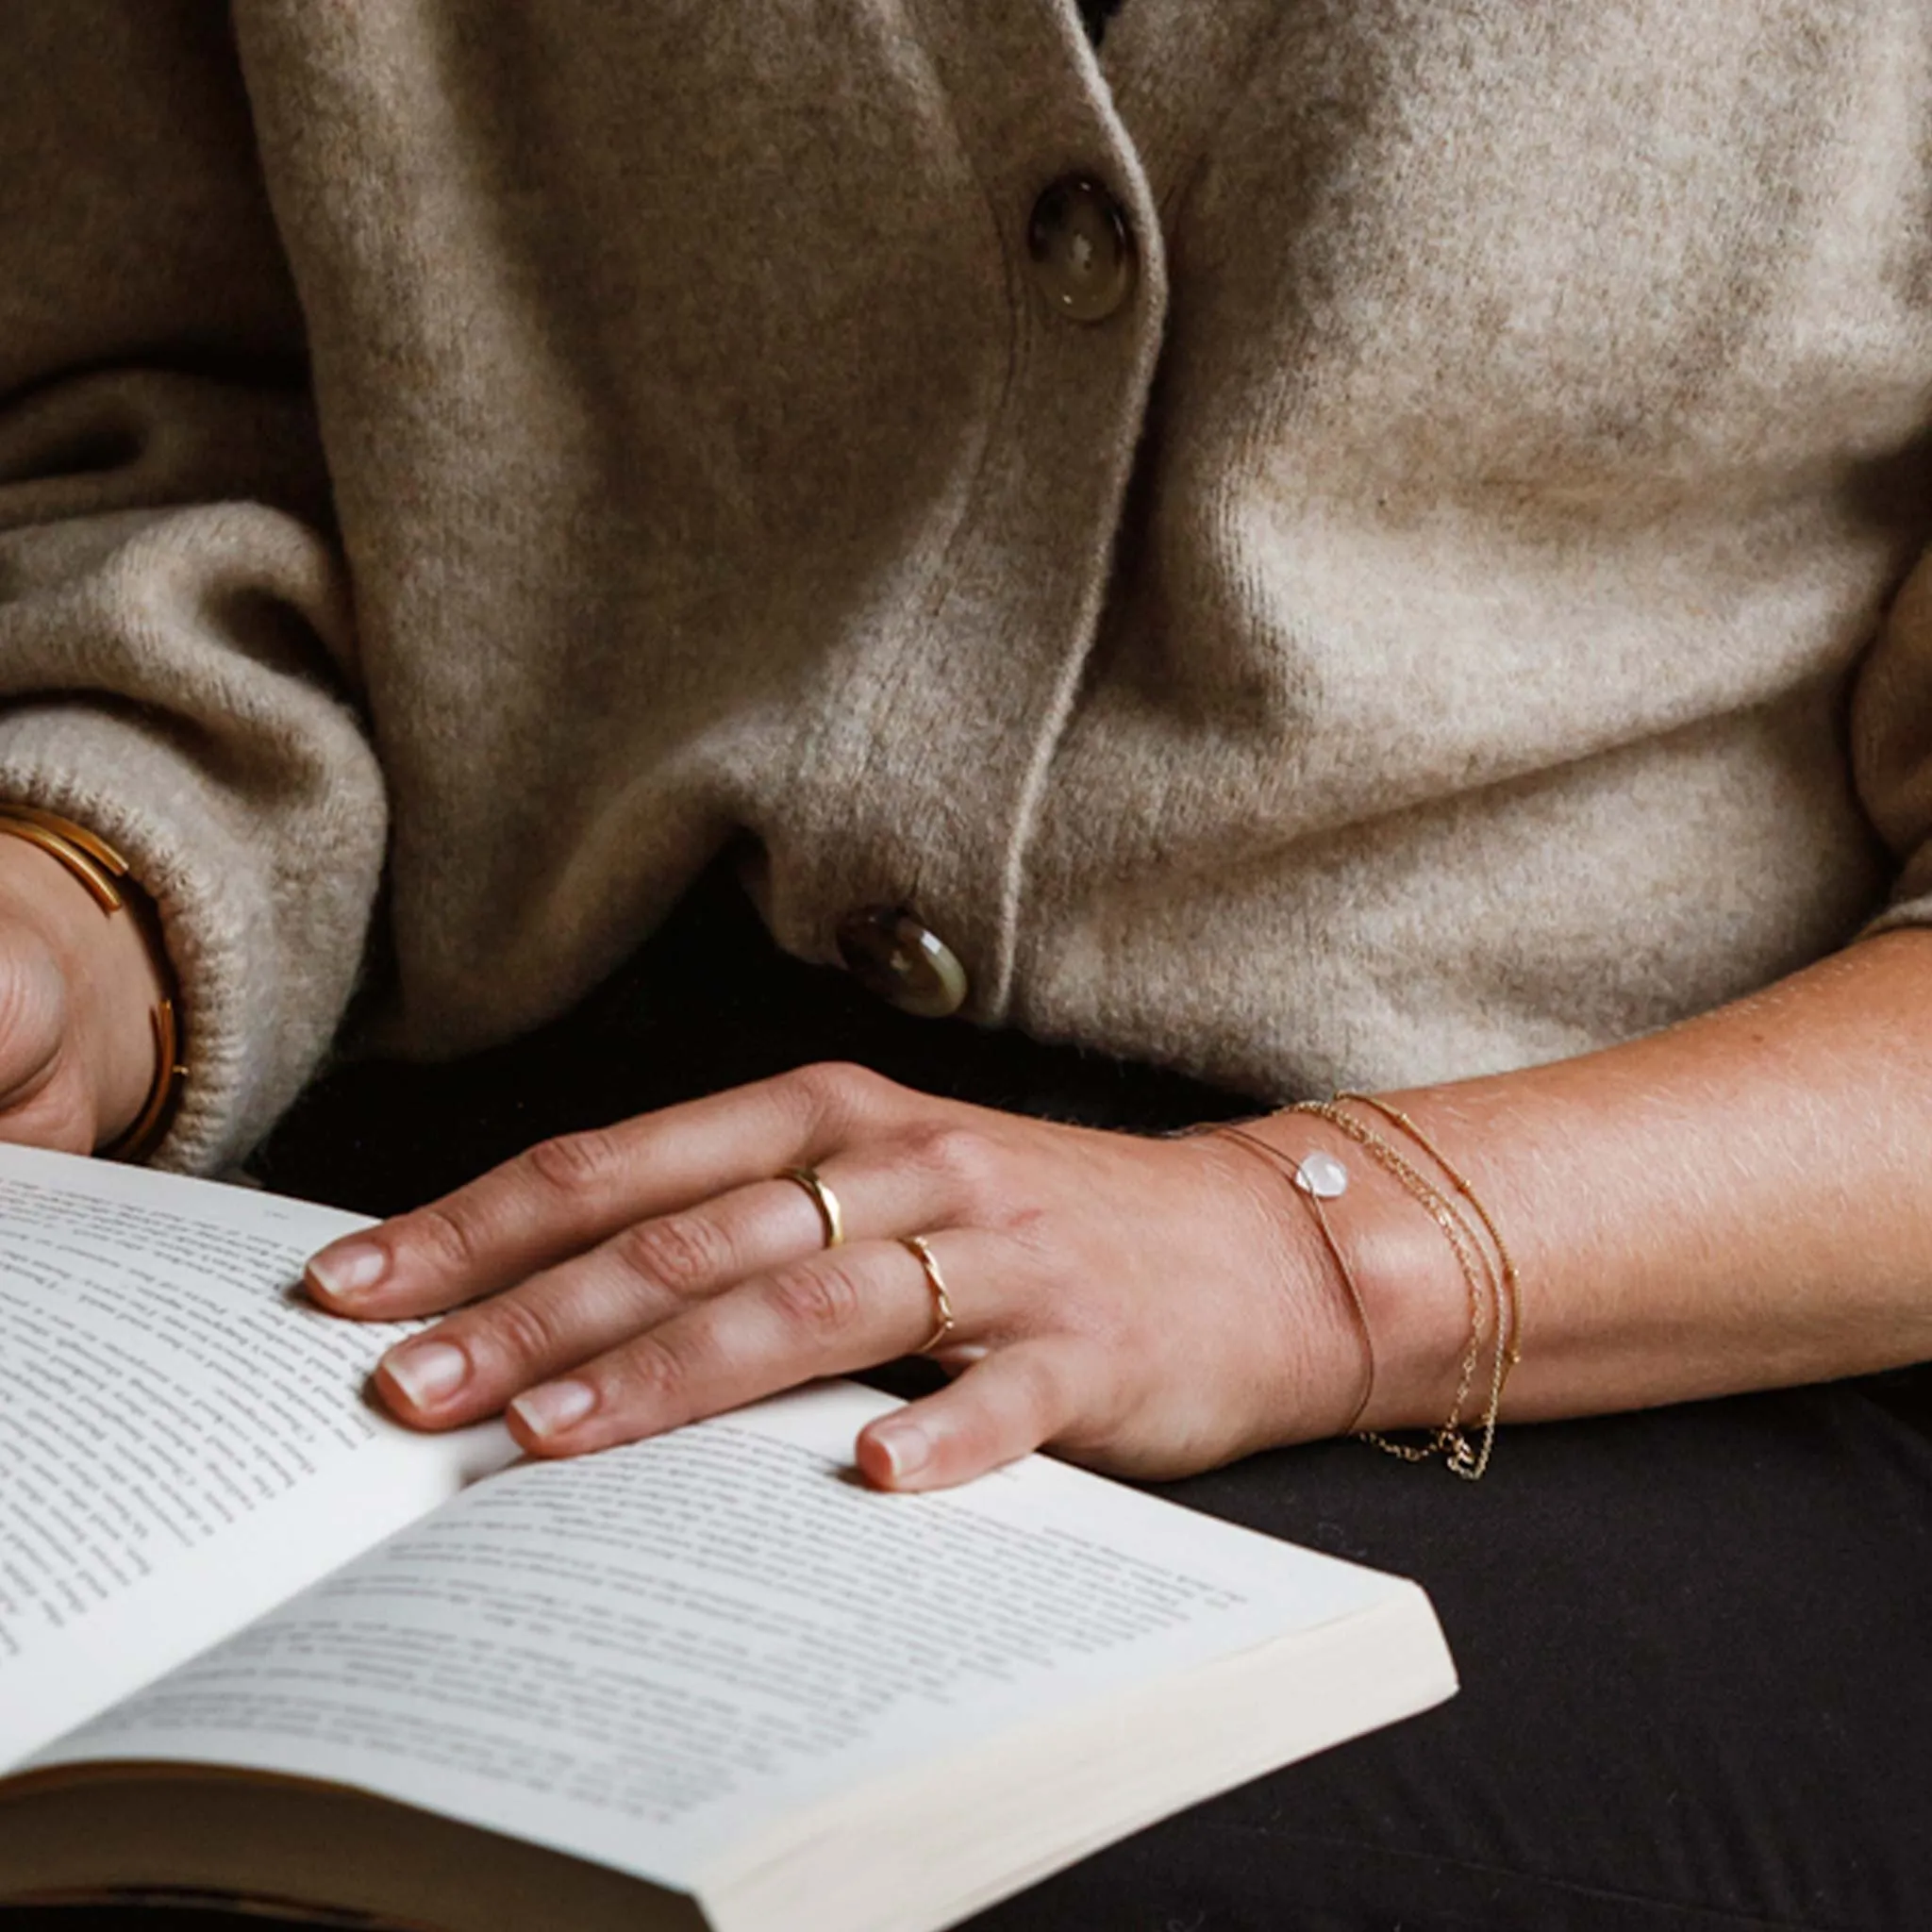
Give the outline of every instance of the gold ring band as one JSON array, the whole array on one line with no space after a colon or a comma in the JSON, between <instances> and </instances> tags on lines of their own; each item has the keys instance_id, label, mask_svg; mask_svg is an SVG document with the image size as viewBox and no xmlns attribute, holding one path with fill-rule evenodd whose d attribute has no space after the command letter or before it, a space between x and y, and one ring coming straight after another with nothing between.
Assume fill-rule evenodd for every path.
<instances>
[{"instance_id":1,"label":"gold ring band","mask_svg":"<svg viewBox=\"0 0 1932 1932\"><path fill-rule=\"evenodd\" d=\"M953 1332L955 1325L954 1313L945 1283L926 1240L920 1235L898 1237L899 1243L914 1256L923 1270L931 1295L935 1324L932 1333L915 1353L927 1356L941 1346Z\"/></svg>"},{"instance_id":2,"label":"gold ring band","mask_svg":"<svg viewBox=\"0 0 1932 1932\"><path fill-rule=\"evenodd\" d=\"M821 1220L825 1250L841 1246L845 1239L841 1208L835 1193L814 1170L803 1167L786 1167L775 1177L793 1182L805 1191L811 1199Z\"/></svg>"}]
</instances>

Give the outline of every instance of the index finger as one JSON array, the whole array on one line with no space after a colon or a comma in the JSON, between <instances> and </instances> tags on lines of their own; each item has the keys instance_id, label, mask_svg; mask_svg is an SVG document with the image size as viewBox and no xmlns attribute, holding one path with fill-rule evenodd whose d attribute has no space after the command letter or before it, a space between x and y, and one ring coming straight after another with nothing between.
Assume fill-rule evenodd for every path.
<instances>
[{"instance_id":1,"label":"index finger","mask_svg":"<svg viewBox=\"0 0 1932 1932\"><path fill-rule=\"evenodd\" d=\"M338 1312L376 1320L429 1312L501 1291L608 1239L634 1222L684 1208L791 1165L812 1165L885 1108L892 1085L857 1067L816 1065L597 1129L547 1140L436 1201L324 1247L308 1264L305 1282L319 1304ZM800 1212L816 1224L816 1209L800 1190Z\"/></svg>"}]
</instances>

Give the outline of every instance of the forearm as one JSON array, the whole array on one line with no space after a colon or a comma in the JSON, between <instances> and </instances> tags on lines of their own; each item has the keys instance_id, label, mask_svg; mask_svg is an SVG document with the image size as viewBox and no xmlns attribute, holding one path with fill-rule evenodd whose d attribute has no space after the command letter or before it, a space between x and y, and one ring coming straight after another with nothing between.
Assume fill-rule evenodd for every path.
<instances>
[{"instance_id":1,"label":"forearm","mask_svg":"<svg viewBox=\"0 0 1932 1932\"><path fill-rule=\"evenodd\" d=\"M1666 1032L1576 1059L1476 1080L1383 1096L1408 1113L1475 1187L1515 1255L1523 1286L1523 1358L1509 1380L1502 1415L1518 1420L1597 1412L1872 1372L1932 1356L1932 935L1904 931L1862 943L1757 995ZM1383 1175L1368 1175L1355 1223L1377 1356L1377 1397L1366 1421L1384 1427L1442 1420L1468 1325L1465 1288L1441 1231ZM1333 1148L1359 1174L1368 1163L1326 1124L1305 1115L1263 1124L1276 1146Z\"/></svg>"}]
</instances>

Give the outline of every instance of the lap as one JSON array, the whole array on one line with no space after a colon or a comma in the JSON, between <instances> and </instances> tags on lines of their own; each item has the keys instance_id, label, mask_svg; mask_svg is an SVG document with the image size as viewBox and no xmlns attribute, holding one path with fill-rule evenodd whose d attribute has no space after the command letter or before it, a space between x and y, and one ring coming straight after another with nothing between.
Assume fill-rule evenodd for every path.
<instances>
[{"instance_id":1,"label":"lap","mask_svg":"<svg viewBox=\"0 0 1932 1932\"><path fill-rule=\"evenodd\" d=\"M1339 1442L1267 1455L1163 1490L1173 1500L1337 1554L1414 1575L1431 1591L1463 1674L1463 1692L1441 1709L1261 1780L1136 1836L973 1921L972 1932L1695 1932L1741 1927L1892 1928L1916 1924L1932 1893L1932 1839L1918 1814L1932 1779L1932 1439L1918 1374L1507 1432L1488 1478L1474 1487ZM843 980L776 958L741 901L714 877L653 945L568 1023L454 1069L349 1069L310 1097L266 1153L271 1184L382 1213L441 1190L541 1134L656 1106L815 1058L857 1058L915 1086L1093 1124L1153 1129L1247 1108L1244 1102L1167 1074L889 1013ZM233 1924L192 1914L0 1914L0 1932L206 1932Z\"/></svg>"},{"instance_id":2,"label":"lap","mask_svg":"<svg viewBox=\"0 0 1932 1932\"><path fill-rule=\"evenodd\" d=\"M1170 1496L1259 1529L1417 1576L1435 1599L1463 1678L1461 1695L1436 1710L1195 1808L973 1921L973 1932L1036 1932L1101 1924L1121 1932L1350 1932L1392 1925L1408 1932L1613 1932L1755 1926L1901 1927L1919 1923L1932 1892L1932 1840L1922 1813L1932 1773L1932 1444L1888 1388L1848 1384L1507 1433L1489 1478L1474 1489L1338 1443L1261 1457L1168 1490Z\"/></svg>"}]
</instances>

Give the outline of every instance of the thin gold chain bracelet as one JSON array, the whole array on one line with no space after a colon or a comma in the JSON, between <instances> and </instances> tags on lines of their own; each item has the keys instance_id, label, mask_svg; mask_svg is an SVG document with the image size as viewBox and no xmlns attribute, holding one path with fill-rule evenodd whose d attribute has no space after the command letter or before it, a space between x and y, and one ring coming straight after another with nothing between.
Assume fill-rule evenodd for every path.
<instances>
[{"instance_id":1,"label":"thin gold chain bracelet","mask_svg":"<svg viewBox=\"0 0 1932 1932\"><path fill-rule=\"evenodd\" d=\"M1470 1330L1449 1414L1420 1444L1397 1441L1378 1432L1363 1431L1363 1439L1387 1454L1416 1463L1441 1456L1447 1468L1464 1480L1480 1480L1492 1456L1503 1394L1510 1369L1520 1357L1519 1323L1514 1266L1489 1216L1470 1190L1467 1195L1478 1220L1498 1246L1494 1264L1457 1203L1383 1137L1344 1110L1343 1101L1359 1097L1339 1093L1333 1101L1303 1103L1288 1110L1318 1117L1350 1139L1401 1185L1436 1224L1450 1247L1470 1295ZM1466 1425L1463 1418L1480 1366L1486 1339L1493 1338L1491 1367L1481 1413ZM1469 1184L1430 1146L1429 1151L1461 1192Z\"/></svg>"}]
</instances>

